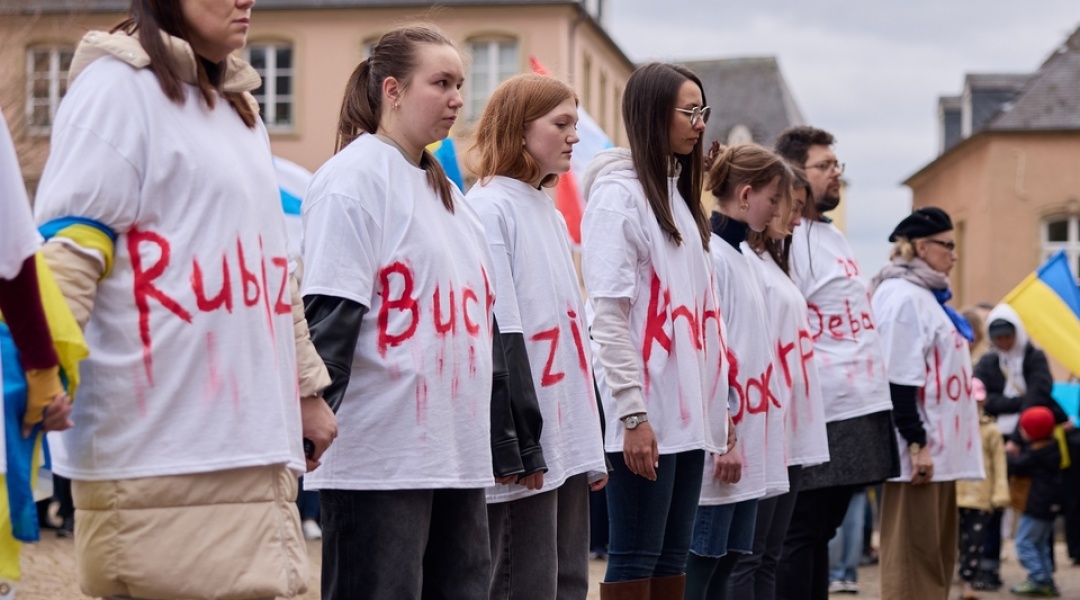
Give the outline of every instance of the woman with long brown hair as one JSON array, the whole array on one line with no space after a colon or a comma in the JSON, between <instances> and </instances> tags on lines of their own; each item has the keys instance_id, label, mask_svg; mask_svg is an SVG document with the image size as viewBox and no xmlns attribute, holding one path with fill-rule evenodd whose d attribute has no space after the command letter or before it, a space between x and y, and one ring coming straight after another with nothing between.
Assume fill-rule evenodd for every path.
<instances>
[{"instance_id":1,"label":"woman with long brown hair","mask_svg":"<svg viewBox=\"0 0 1080 600\"><path fill-rule=\"evenodd\" d=\"M583 182L587 203L582 225L584 282L593 312L591 333L597 349L599 383L607 421L606 451L613 466L607 490L611 534L608 567L601 593L604 598L683 598L687 557L706 450L724 454L734 440L729 440L728 377L723 323L716 297L708 254L710 233L707 216L699 200L702 187L702 137L709 111L700 82L694 73L678 65L650 63L630 76L623 97L623 114L631 148L601 152L591 164Z\"/></svg>"},{"instance_id":2,"label":"woman with long brown hair","mask_svg":"<svg viewBox=\"0 0 1080 600\"><path fill-rule=\"evenodd\" d=\"M80 365L82 384L55 471L71 479L77 522L76 546L80 585L86 594L107 597L197 598L293 596L305 590L309 569L295 502L296 476L315 464L335 433L334 415L318 396L329 380L307 337L299 295L292 295L286 238L267 135L250 92L259 85L259 76L234 53L244 47L251 16L252 0L132 0L130 17L112 31L87 33L76 50L70 71L71 86L54 123L50 155L37 193L37 219L52 238L43 250L70 307L84 329L91 356ZM306 464L302 443L305 436L314 444Z\"/></svg>"},{"instance_id":3,"label":"woman with long brown hair","mask_svg":"<svg viewBox=\"0 0 1080 600\"><path fill-rule=\"evenodd\" d=\"M341 420L341 435L304 483L319 493L323 527L322 597L326 599L439 598L471 600L488 596L490 560L485 489L494 486L493 467L503 481L514 481L525 472L512 421L493 421L493 379L501 354L501 337L491 318L496 281L482 223L425 146L447 137L463 103L460 91L466 73L458 49L444 34L428 26L407 26L387 32L354 71L346 87L339 124L337 153L316 173L304 201L304 299L314 342L334 378L326 396ZM531 455L533 467L543 469L542 458ZM493 445L492 437L510 431Z\"/></svg>"}]
</instances>

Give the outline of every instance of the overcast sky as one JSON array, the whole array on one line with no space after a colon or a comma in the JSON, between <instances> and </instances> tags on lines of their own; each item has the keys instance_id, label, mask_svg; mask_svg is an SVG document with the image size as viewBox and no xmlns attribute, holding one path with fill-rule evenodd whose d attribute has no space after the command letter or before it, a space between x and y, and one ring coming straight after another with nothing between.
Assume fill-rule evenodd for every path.
<instances>
[{"instance_id":1,"label":"overcast sky","mask_svg":"<svg viewBox=\"0 0 1080 600\"><path fill-rule=\"evenodd\" d=\"M606 22L610 33L633 61L704 59L770 55L775 56L807 123L829 130L838 138L837 155L846 164L848 236L865 273L875 273L887 258L889 231L910 209L910 191L899 183L935 157L937 144L936 103L939 95L959 95L965 72L1033 72L1080 23L1080 0L907 0L901 3L878 0L819 0L812 2L769 0L609 0Z\"/></svg>"}]
</instances>

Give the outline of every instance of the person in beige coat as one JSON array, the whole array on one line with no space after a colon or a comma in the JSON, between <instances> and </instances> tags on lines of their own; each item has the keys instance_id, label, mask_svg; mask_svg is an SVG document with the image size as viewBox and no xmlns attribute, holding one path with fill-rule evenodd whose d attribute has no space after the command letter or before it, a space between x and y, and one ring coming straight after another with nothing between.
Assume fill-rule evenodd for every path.
<instances>
[{"instance_id":1,"label":"person in beige coat","mask_svg":"<svg viewBox=\"0 0 1080 600\"><path fill-rule=\"evenodd\" d=\"M961 598L965 600L973 600L979 597L973 586L979 574L986 534L994 511L1005 507L1009 501L1006 461L1002 437L993 417L985 414L981 409L987 393L980 379L975 378L972 384L972 395L979 404L980 429L986 478L980 481L957 481L957 501L959 516L959 571L962 589Z\"/></svg>"},{"instance_id":2,"label":"person in beige coat","mask_svg":"<svg viewBox=\"0 0 1080 600\"><path fill-rule=\"evenodd\" d=\"M337 432L335 417L321 395L331 379L310 341L298 288L290 273L286 236L267 134L251 92L261 84L257 72L234 53L245 45L253 0L132 0L130 17L110 32L89 31L76 49L70 70L71 85L53 123L50 155L38 189L34 216L48 239L42 251L70 308L85 332L90 355L81 365L82 386L60 452L54 453L55 471L71 479L76 513L75 547L79 581L84 594L108 598L260 598L301 595L308 585L308 562L295 500L298 474L315 467Z\"/></svg>"}]
</instances>

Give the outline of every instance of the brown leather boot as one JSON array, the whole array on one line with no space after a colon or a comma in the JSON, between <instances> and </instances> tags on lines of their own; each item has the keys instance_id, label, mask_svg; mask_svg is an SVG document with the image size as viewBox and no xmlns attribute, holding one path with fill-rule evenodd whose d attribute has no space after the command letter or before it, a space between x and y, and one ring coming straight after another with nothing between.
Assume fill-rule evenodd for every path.
<instances>
[{"instance_id":1,"label":"brown leather boot","mask_svg":"<svg viewBox=\"0 0 1080 600\"><path fill-rule=\"evenodd\" d=\"M600 596L601 600L650 600L650 583L657 580L653 579L639 579L627 581L610 583L600 583Z\"/></svg>"},{"instance_id":2,"label":"brown leather boot","mask_svg":"<svg viewBox=\"0 0 1080 600\"><path fill-rule=\"evenodd\" d=\"M651 581L650 591L649 600L682 600L684 595L686 576L685 574L654 578Z\"/></svg>"}]
</instances>

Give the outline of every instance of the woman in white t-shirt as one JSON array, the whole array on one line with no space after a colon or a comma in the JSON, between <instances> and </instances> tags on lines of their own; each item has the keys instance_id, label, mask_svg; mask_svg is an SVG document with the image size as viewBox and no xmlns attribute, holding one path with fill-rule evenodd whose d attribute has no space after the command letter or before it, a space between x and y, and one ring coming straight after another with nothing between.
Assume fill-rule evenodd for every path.
<instances>
[{"instance_id":1,"label":"woman in white t-shirt","mask_svg":"<svg viewBox=\"0 0 1080 600\"><path fill-rule=\"evenodd\" d=\"M811 191L802 169L792 167L795 184L790 195L783 199L780 216L772 220L764 233L750 232L742 247L761 284L768 316L769 335L774 353L774 376L780 380L780 402L783 408L788 470L789 492L776 497L761 500L758 505L753 553L740 559L732 575L730 592L734 598L774 598L777 568L798 492L802 467L828 462L829 454L824 405L808 322L806 301L789 275L791 234L801 223L801 216Z\"/></svg>"},{"instance_id":2,"label":"woman in white t-shirt","mask_svg":"<svg viewBox=\"0 0 1080 600\"><path fill-rule=\"evenodd\" d=\"M333 374L327 397L340 420L340 436L323 458L321 466L305 478L306 487L319 490L323 526L322 598L332 599L435 597L466 600L486 597L491 579L485 489L494 485L493 468L504 482L525 475L512 420L494 422L493 376L502 356L501 339L490 318L497 282L481 220L425 146L447 137L463 103L460 90L466 75L458 48L441 32L428 26L409 26L386 32L349 78L342 106L336 154L316 172L303 203L304 298L313 341ZM527 446L535 469L545 468L537 444ZM493 467L492 441L508 427L510 432L496 443ZM505 385L496 385L499 399L505 399Z\"/></svg>"},{"instance_id":3,"label":"woman in white t-shirt","mask_svg":"<svg viewBox=\"0 0 1080 600\"><path fill-rule=\"evenodd\" d=\"M292 294L285 228L267 133L250 92L260 86L259 74L236 54L245 45L253 3L233 0L142 0L132 3L131 16L109 32L89 31L77 46L69 70L70 86L53 123L50 154L36 195L36 217L47 239L43 253L77 321L84 326L90 356L80 364L81 381L73 411L75 426L62 435L64 451L53 453L56 472L71 479L78 526L77 561L82 592L97 597L189 598L294 596L307 589L308 563L295 502L297 475L314 466L336 430L333 413L318 396L330 379L308 339L299 294ZM304 437L314 448L305 462Z\"/></svg>"},{"instance_id":4,"label":"woman in white t-shirt","mask_svg":"<svg viewBox=\"0 0 1080 600\"><path fill-rule=\"evenodd\" d=\"M701 203L703 133L708 112L699 78L682 66L652 63L635 70L627 82L623 98L623 114L631 150L613 149L597 154L582 181L587 200L582 226L584 280L592 313L591 332L596 348L598 381L607 422L606 450L613 468L607 488L610 529L609 562L601 593L604 598L650 598L682 598L686 562L700 490L705 450L724 454L729 446L728 375L724 331L708 258L709 238L708 220ZM731 465L735 478L741 465Z\"/></svg>"},{"instance_id":5,"label":"woman in white t-shirt","mask_svg":"<svg viewBox=\"0 0 1080 600\"><path fill-rule=\"evenodd\" d=\"M732 355L732 415L738 442L724 455L713 455L704 467L702 488L688 564L686 598L696 600L726 597L730 576L740 555L753 551L758 498L781 495L788 490L779 374L774 372L774 361L765 302L758 278L741 246L750 231L762 232L779 213L780 198L790 193L790 172L782 158L756 144L742 144L724 148L714 143L706 184L717 206L711 217L711 261ZM729 477L733 466L742 463L741 477Z\"/></svg>"},{"instance_id":6,"label":"woman in white t-shirt","mask_svg":"<svg viewBox=\"0 0 1080 600\"><path fill-rule=\"evenodd\" d=\"M884 346L898 442L909 451L901 453L901 476L884 483L881 522L881 596L887 599L948 598L955 567L958 530L955 480L984 478L978 408L971 396L972 370L968 343L974 336L969 323L946 303L951 298L948 275L956 260L953 226L948 214L934 206L916 209L899 223L888 239L895 243L890 262L873 280L872 306Z\"/></svg>"},{"instance_id":7,"label":"woman in white t-shirt","mask_svg":"<svg viewBox=\"0 0 1080 600\"><path fill-rule=\"evenodd\" d=\"M479 179L465 199L483 220L494 267L496 302L494 308L508 362L512 396L536 395L544 421L540 438L547 471L525 476L516 483L497 485L487 491L488 516L493 564L490 599L586 598L588 591L589 489L601 490L607 479L598 403L595 395L583 300L570 250L565 222L544 189L555 186L560 175L569 171L572 150L577 141L577 97L569 86L551 77L523 73L502 83L492 94L475 129L474 170Z\"/></svg>"}]
</instances>

